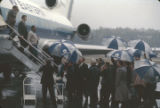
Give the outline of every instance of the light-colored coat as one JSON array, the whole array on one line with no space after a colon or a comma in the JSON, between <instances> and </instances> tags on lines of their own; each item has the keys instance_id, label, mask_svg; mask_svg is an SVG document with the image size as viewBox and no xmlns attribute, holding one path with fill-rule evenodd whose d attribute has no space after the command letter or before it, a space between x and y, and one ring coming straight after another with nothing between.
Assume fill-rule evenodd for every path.
<instances>
[{"instance_id":1,"label":"light-colored coat","mask_svg":"<svg viewBox=\"0 0 160 108\"><path fill-rule=\"evenodd\" d=\"M28 39L27 40L33 45L37 45L38 43L39 38L36 33L35 33L32 31L31 30L28 34Z\"/></svg>"},{"instance_id":2,"label":"light-colored coat","mask_svg":"<svg viewBox=\"0 0 160 108\"><path fill-rule=\"evenodd\" d=\"M115 87L116 91L115 92L115 101L118 101L123 102L128 100L129 96L129 91L127 85L127 71L126 67L119 67L121 68L117 68L116 76Z\"/></svg>"}]
</instances>

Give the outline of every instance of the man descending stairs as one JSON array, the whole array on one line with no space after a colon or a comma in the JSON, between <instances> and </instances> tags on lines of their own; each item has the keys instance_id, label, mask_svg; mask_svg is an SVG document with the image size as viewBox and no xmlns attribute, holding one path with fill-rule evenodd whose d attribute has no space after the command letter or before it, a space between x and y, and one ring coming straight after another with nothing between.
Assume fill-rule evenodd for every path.
<instances>
[{"instance_id":1,"label":"man descending stairs","mask_svg":"<svg viewBox=\"0 0 160 108\"><path fill-rule=\"evenodd\" d=\"M25 39L21 37L17 31L13 28L5 23L1 15L0 18L0 55L10 55L14 57L30 69L30 70L35 71L37 72L42 65L44 65L46 60L50 58L52 58L46 53L42 50L42 49L34 47L32 44ZM36 56L29 51L28 48L24 48L20 43L18 40L17 42L18 38L20 38L27 43L29 47L33 48L38 54L38 56ZM16 34L16 37L12 39L11 37L10 39L10 35L8 35L6 31L7 31L8 27L10 29L12 29L13 33ZM23 48L24 50L25 51L21 51L20 48Z\"/></svg>"}]
</instances>

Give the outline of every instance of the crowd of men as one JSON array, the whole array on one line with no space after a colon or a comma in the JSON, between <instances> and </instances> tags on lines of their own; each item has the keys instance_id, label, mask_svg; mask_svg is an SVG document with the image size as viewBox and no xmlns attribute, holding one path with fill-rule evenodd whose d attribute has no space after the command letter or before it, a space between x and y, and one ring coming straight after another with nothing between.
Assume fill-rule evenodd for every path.
<instances>
[{"instance_id":1,"label":"crowd of men","mask_svg":"<svg viewBox=\"0 0 160 108\"><path fill-rule=\"evenodd\" d=\"M156 105L155 99L154 92L156 85L155 83L146 82L142 80L141 79L138 74L137 74L133 71L134 65L134 63L132 63L121 61L117 61L112 58L110 62L105 62L100 58L96 60L93 57L89 65L85 63L85 58L82 57L79 61L80 62L76 63L69 62L61 64L61 68L59 69L52 69L52 75L54 72L58 72L57 75L62 77L60 78L66 77L67 80L65 89L67 93L67 108L86 108L90 105L90 108L97 108L97 106L100 106L100 108L119 108L120 105L121 107L122 108L151 108ZM47 89L47 87L45 84L47 84L51 96L52 101L56 106L55 95L53 91L53 85L57 82L51 83L46 83L49 82L55 80L51 74L47 77L46 73L51 73L51 72L47 72L49 71L49 69L45 68L43 72L46 75L45 80L42 76L42 82L44 81L44 83L42 83L42 86L45 85ZM46 98L46 89L42 88L44 99ZM100 94L98 97L98 93Z\"/></svg>"},{"instance_id":2,"label":"crowd of men","mask_svg":"<svg viewBox=\"0 0 160 108\"><path fill-rule=\"evenodd\" d=\"M20 43L20 51L24 52L24 49L28 47L29 47L30 52L36 56L37 56L37 53L34 48L35 47L37 47L39 39L39 38L36 33L36 26L34 25L32 25L30 30L29 33L26 25L27 17L26 15L22 15L21 17L21 21L19 22L18 23L18 30L19 36L18 36ZM6 21L7 23L10 27L9 26L10 31L9 32L10 36L9 38L11 39L16 38L14 37L18 35L14 32L16 21L16 17L19 11L18 7L17 6L13 6L11 10L8 13ZM34 47L32 47L33 45Z\"/></svg>"},{"instance_id":3,"label":"crowd of men","mask_svg":"<svg viewBox=\"0 0 160 108\"><path fill-rule=\"evenodd\" d=\"M90 106L90 108L96 108L98 104L103 108L119 108L120 103L122 108L151 108L155 105L154 92L155 87L155 83L144 82L133 70L134 64L135 63L131 63L122 61L118 61L111 59L112 63L106 62L100 58L96 60L95 58L91 59L90 67L85 62L85 58L82 57L78 63L67 62L62 64L60 69L53 68L52 63L51 65L51 60L48 60L44 66L39 70L44 72L43 73L41 81L44 104L46 102L47 90L48 89L50 93L53 104L56 106L56 102L53 85L55 84L53 77L53 73L57 71L60 77L66 77L67 81L66 83L67 99L68 99L67 104L68 108L80 108ZM37 47L38 42L39 38L36 34L36 28L33 24L29 33L26 26L27 16L22 14L21 20L18 24L18 31L20 35L19 38L21 46L23 46L19 49L23 52L23 51L28 45L25 40L28 40L33 46ZM14 28L16 21L16 16L18 12L18 7L13 5L13 9L8 12L7 20L6 22L13 28ZM11 38L14 38L15 34L13 34L13 29L10 29ZM101 85L100 96L98 96L98 90L99 84ZM30 51L36 55L36 53L31 46ZM85 102L83 105L83 101Z\"/></svg>"}]
</instances>

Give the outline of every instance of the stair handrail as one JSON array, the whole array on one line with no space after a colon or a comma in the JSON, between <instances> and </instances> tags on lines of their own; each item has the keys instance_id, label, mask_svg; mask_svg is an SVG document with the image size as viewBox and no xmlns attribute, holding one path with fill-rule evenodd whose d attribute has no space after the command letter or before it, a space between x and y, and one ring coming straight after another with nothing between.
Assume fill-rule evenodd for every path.
<instances>
[{"instance_id":1,"label":"stair handrail","mask_svg":"<svg viewBox=\"0 0 160 108\"><path fill-rule=\"evenodd\" d=\"M51 58L53 58L49 55L44 51L42 51L44 50L38 47L37 49L35 46L34 46L29 42L27 41L29 40L27 40L21 36L20 35L14 28L7 24L7 25L18 37L22 39L30 46L34 49L39 53L46 59L44 60ZM32 54L30 53L32 57L37 58L35 59L39 61L39 59L45 63L46 62L42 60L42 57L41 59L36 57ZM54 63L56 66L58 65L54 62ZM22 44L21 46L23 47ZM40 51L41 52L39 52L39 51Z\"/></svg>"}]
</instances>

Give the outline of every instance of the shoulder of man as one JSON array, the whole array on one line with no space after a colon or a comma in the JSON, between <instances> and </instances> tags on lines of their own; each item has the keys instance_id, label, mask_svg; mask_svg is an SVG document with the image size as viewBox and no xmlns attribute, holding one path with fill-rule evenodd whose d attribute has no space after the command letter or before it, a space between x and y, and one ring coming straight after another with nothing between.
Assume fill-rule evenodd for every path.
<instances>
[{"instance_id":1,"label":"shoulder of man","mask_svg":"<svg viewBox=\"0 0 160 108\"><path fill-rule=\"evenodd\" d=\"M90 70L95 71L99 70L100 69L96 66L92 66L91 65Z\"/></svg>"},{"instance_id":2,"label":"shoulder of man","mask_svg":"<svg viewBox=\"0 0 160 108\"><path fill-rule=\"evenodd\" d=\"M33 31L30 30L28 34L29 35L34 35Z\"/></svg>"},{"instance_id":3,"label":"shoulder of man","mask_svg":"<svg viewBox=\"0 0 160 108\"><path fill-rule=\"evenodd\" d=\"M21 21L17 24L21 26L23 23L22 21Z\"/></svg>"},{"instance_id":4,"label":"shoulder of man","mask_svg":"<svg viewBox=\"0 0 160 108\"><path fill-rule=\"evenodd\" d=\"M85 63L83 63L83 66L88 68L88 65Z\"/></svg>"},{"instance_id":5,"label":"shoulder of man","mask_svg":"<svg viewBox=\"0 0 160 108\"><path fill-rule=\"evenodd\" d=\"M11 10L7 13L10 15L14 14L15 12L12 10Z\"/></svg>"}]
</instances>

